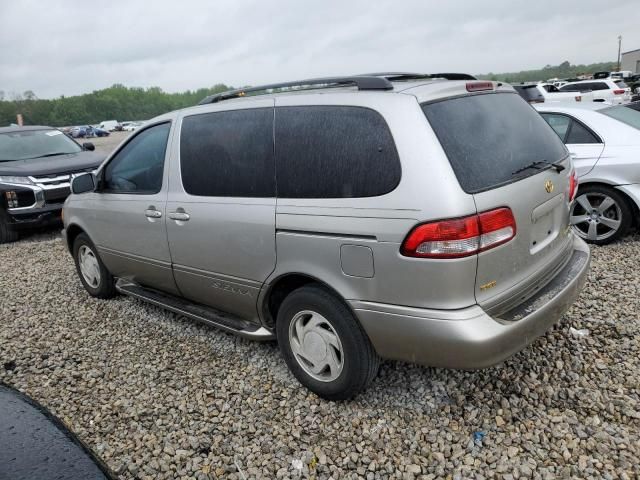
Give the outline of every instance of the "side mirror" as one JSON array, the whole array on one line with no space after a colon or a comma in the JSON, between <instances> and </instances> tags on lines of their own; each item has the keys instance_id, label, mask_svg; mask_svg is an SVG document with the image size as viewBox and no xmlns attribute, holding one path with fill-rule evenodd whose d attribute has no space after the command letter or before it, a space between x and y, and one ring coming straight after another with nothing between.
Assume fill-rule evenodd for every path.
<instances>
[{"instance_id":1,"label":"side mirror","mask_svg":"<svg viewBox=\"0 0 640 480\"><path fill-rule=\"evenodd\" d=\"M96 150L95 149L95 145L91 142L84 142L82 145L83 150L92 151Z\"/></svg>"},{"instance_id":2,"label":"side mirror","mask_svg":"<svg viewBox=\"0 0 640 480\"><path fill-rule=\"evenodd\" d=\"M73 178L71 185L71 189L74 194L78 194L90 192L94 191L96 183L94 175L91 173L85 173Z\"/></svg>"}]
</instances>

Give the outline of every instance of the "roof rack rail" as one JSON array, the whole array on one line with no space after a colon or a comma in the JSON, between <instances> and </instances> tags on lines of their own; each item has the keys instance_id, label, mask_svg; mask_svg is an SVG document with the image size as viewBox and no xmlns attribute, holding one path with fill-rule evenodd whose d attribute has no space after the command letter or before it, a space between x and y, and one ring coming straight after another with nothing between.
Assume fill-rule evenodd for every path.
<instances>
[{"instance_id":1,"label":"roof rack rail","mask_svg":"<svg viewBox=\"0 0 640 480\"><path fill-rule=\"evenodd\" d=\"M397 72L382 72L378 73L363 74L367 76L383 77L391 81L406 80L411 80L443 78L449 80L477 80L477 77L464 73L431 73Z\"/></svg>"},{"instance_id":2,"label":"roof rack rail","mask_svg":"<svg viewBox=\"0 0 640 480\"><path fill-rule=\"evenodd\" d=\"M319 78L257 86L232 90L208 96L199 102L198 105L214 103L234 98L243 97L249 93L260 92L277 89L286 88L306 87L310 89L320 87L325 88L343 86L355 86L360 90L390 90L394 88L389 80L381 76L365 75L359 75L355 76Z\"/></svg>"}]
</instances>

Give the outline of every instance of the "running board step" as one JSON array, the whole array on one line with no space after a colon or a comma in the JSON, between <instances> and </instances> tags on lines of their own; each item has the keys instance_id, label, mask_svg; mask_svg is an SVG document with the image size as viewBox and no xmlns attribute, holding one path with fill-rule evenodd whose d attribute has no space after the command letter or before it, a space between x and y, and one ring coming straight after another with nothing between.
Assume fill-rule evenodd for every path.
<instances>
[{"instance_id":1,"label":"running board step","mask_svg":"<svg viewBox=\"0 0 640 480\"><path fill-rule=\"evenodd\" d=\"M274 334L265 328L208 306L192 303L182 298L144 287L119 278L116 283L116 288L118 292L147 302L192 319L245 338L257 340L271 340L275 338Z\"/></svg>"}]
</instances>

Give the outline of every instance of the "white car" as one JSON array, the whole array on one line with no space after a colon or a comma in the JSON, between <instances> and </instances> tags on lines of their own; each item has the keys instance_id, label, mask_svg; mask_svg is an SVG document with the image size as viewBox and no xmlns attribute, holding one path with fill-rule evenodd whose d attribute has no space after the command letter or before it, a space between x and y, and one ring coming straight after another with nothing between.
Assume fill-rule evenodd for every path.
<instances>
[{"instance_id":1,"label":"white car","mask_svg":"<svg viewBox=\"0 0 640 480\"><path fill-rule=\"evenodd\" d=\"M115 130L118 125L119 125L118 121L114 120L106 120L108 121L103 121L99 124L99 128L110 132Z\"/></svg>"},{"instance_id":2,"label":"white car","mask_svg":"<svg viewBox=\"0 0 640 480\"><path fill-rule=\"evenodd\" d=\"M541 93L545 100L545 102L594 102L594 97L593 93L588 91L584 92L572 92L560 91L560 89L553 84L549 83L540 83L536 85L537 90Z\"/></svg>"},{"instance_id":3,"label":"white car","mask_svg":"<svg viewBox=\"0 0 640 480\"><path fill-rule=\"evenodd\" d=\"M633 226L638 226L640 203L640 112L624 106L610 106L600 103L572 104L558 104L551 105L539 104L534 107L561 138L570 152L578 175L579 187L576 199L571 206L571 222L579 236L591 243L598 244L609 243L621 237Z\"/></svg>"},{"instance_id":4,"label":"white car","mask_svg":"<svg viewBox=\"0 0 640 480\"><path fill-rule=\"evenodd\" d=\"M140 128L141 124L134 122L126 122L126 124L123 124L123 131L132 132Z\"/></svg>"},{"instance_id":5,"label":"white car","mask_svg":"<svg viewBox=\"0 0 640 480\"><path fill-rule=\"evenodd\" d=\"M594 96L594 101L598 102L602 102L613 105L627 104L631 102L631 89L620 79L615 79L608 78L602 79L587 80L569 83L564 85L558 89L562 92L583 92L592 91Z\"/></svg>"}]
</instances>

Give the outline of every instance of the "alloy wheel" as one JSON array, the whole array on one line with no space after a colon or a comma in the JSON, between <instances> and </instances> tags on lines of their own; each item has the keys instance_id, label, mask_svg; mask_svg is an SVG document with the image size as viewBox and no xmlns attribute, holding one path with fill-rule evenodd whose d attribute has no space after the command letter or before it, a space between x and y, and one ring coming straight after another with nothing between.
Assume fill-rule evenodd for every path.
<instances>
[{"instance_id":1,"label":"alloy wheel","mask_svg":"<svg viewBox=\"0 0 640 480\"><path fill-rule=\"evenodd\" d=\"M622 223L622 211L620 205L611 197L604 193L596 192L588 192L577 197L571 208L570 222L576 232L581 238L592 241L602 241L607 239L616 234L620 228Z\"/></svg>"}]
</instances>

